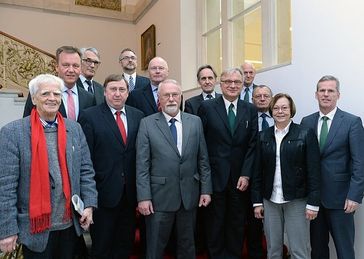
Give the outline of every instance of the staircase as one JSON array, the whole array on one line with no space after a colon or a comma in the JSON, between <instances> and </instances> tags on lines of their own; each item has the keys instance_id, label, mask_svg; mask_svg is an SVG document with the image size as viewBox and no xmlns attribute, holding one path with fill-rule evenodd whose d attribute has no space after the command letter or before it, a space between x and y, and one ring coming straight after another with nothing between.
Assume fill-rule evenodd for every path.
<instances>
[{"instance_id":1,"label":"staircase","mask_svg":"<svg viewBox=\"0 0 364 259\"><path fill-rule=\"evenodd\" d=\"M8 123L14 120L22 118L24 108L26 99L23 97L18 97L22 92L18 90L14 89L0 89L0 128L7 124Z\"/></svg>"}]
</instances>

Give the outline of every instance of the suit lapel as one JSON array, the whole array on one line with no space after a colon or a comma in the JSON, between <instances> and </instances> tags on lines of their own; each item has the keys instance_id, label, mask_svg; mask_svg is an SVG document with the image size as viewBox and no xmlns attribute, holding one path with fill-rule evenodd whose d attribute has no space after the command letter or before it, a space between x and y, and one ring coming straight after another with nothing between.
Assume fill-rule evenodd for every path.
<instances>
[{"instance_id":1,"label":"suit lapel","mask_svg":"<svg viewBox=\"0 0 364 259\"><path fill-rule=\"evenodd\" d=\"M222 97L222 96L220 97L213 100L215 100L214 107L216 111L226 128L229 133L230 133L230 128L228 122L227 114L224 101Z\"/></svg>"},{"instance_id":2,"label":"suit lapel","mask_svg":"<svg viewBox=\"0 0 364 259\"><path fill-rule=\"evenodd\" d=\"M156 124L159 129L167 141L175 152L180 156L179 152L175 143L173 139L167 122L163 114L160 111L159 116L156 117Z\"/></svg>"},{"instance_id":3,"label":"suit lapel","mask_svg":"<svg viewBox=\"0 0 364 259\"><path fill-rule=\"evenodd\" d=\"M135 138L134 137L134 136L138 131L137 124L135 120L134 118L133 120L133 113L131 109L127 106L125 106L126 115L127 119L127 129L128 127L127 136L127 140ZM129 142L128 140L128 142L127 145Z\"/></svg>"},{"instance_id":4,"label":"suit lapel","mask_svg":"<svg viewBox=\"0 0 364 259\"><path fill-rule=\"evenodd\" d=\"M244 111L244 105L243 101L239 98L237 104L236 119L235 121L234 134L236 130L243 120L245 116L243 115L245 114ZM242 124L246 126L245 127L249 126L244 124Z\"/></svg>"},{"instance_id":5,"label":"suit lapel","mask_svg":"<svg viewBox=\"0 0 364 259\"><path fill-rule=\"evenodd\" d=\"M153 96L151 85L149 84L143 91L144 96L146 100L151 106L155 112L159 111L157 110L157 106L154 98L154 94Z\"/></svg>"},{"instance_id":6,"label":"suit lapel","mask_svg":"<svg viewBox=\"0 0 364 259\"><path fill-rule=\"evenodd\" d=\"M185 117L183 112L181 112L182 128L182 155L185 152L188 145L189 138L191 130L192 125L189 121L189 119L186 115Z\"/></svg>"},{"instance_id":7,"label":"suit lapel","mask_svg":"<svg viewBox=\"0 0 364 259\"><path fill-rule=\"evenodd\" d=\"M337 109L330 127L327 137L326 143L325 143L323 151L327 149L329 147L336 135L343 122L343 115L340 109Z\"/></svg>"},{"instance_id":8,"label":"suit lapel","mask_svg":"<svg viewBox=\"0 0 364 259\"><path fill-rule=\"evenodd\" d=\"M74 147L72 141L72 135L68 133L70 132L69 126L66 120L65 119L66 137L67 135L66 142L66 153L67 167L70 179L72 179L73 171L73 163L74 151Z\"/></svg>"}]
</instances>

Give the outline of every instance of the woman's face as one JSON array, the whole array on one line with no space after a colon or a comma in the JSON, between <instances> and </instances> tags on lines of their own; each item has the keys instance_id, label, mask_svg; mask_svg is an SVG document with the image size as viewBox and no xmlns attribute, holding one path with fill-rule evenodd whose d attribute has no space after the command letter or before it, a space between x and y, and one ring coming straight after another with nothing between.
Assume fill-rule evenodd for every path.
<instances>
[{"instance_id":1,"label":"woman's face","mask_svg":"<svg viewBox=\"0 0 364 259\"><path fill-rule=\"evenodd\" d=\"M288 125L291 119L291 113L289 100L285 97L280 97L282 98L279 98L273 107L272 110L273 120L274 118L275 124L276 124L284 126Z\"/></svg>"}]
</instances>

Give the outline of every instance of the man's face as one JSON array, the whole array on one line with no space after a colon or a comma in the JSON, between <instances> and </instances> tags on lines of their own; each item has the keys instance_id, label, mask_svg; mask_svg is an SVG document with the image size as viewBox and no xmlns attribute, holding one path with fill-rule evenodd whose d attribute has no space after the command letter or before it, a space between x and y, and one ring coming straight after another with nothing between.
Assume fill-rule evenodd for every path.
<instances>
[{"instance_id":1,"label":"man's face","mask_svg":"<svg viewBox=\"0 0 364 259\"><path fill-rule=\"evenodd\" d=\"M38 91L32 97L32 101L34 105L35 105L40 117L44 119L48 119L50 118L54 119L60 106L61 102L61 91L60 86L56 83L46 83L48 84L43 84L39 85Z\"/></svg>"},{"instance_id":2,"label":"man's face","mask_svg":"<svg viewBox=\"0 0 364 259\"><path fill-rule=\"evenodd\" d=\"M332 80L328 81L324 81L319 83L318 88L315 95L316 95L316 99L318 100L319 104L320 111L326 114L333 110L337 105L337 102L340 97L340 92L337 90L336 85L336 81Z\"/></svg>"},{"instance_id":3,"label":"man's face","mask_svg":"<svg viewBox=\"0 0 364 259\"><path fill-rule=\"evenodd\" d=\"M231 72L233 73L223 75L221 78L221 88L223 95L228 101L232 102L238 98L242 89L243 84L242 79L243 81L242 75L238 72Z\"/></svg>"},{"instance_id":4,"label":"man's face","mask_svg":"<svg viewBox=\"0 0 364 259\"><path fill-rule=\"evenodd\" d=\"M198 82L202 89L202 91L208 94L213 92L215 87L216 79L214 74L212 70L208 68L205 68L201 70L199 74L199 78Z\"/></svg>"},{"instance_id":5,"label":"man's face","mask_svg":"<svg viewBox=\"0 0 364 259\"><path fill-rule=\"evenodd\" d=\"M165 60L161 59L163 58L156 57L151 60L148 67L149 76L151 81L153 85L158 86L160 82L164 81L168 76L168 66Z\"/></svg>"},{"instance_id":6,"label":"man's face","mask_svg":"<svg viewBox=\"0 0 364 259\"><path fill-rule=\"evenodd\" d=\"M94 77L97 69L98 69L100 62L100 61L96 54L91 51L85 51L82 61L81 66L81 71L83 76L90 80Z\"/></svg>"},{"instance_id":7,"label":"man's face","mask_svg":"<svg viewBox=\"0 0 364 259\"><path fill-rule=\"evenodd\" d=\"M244 64L242 65L242 69L244 76L244 86L249 86L253 83L255 76L256 73L254 68L249 64Z\"/></svg>"},{"instance_id":8,"label":"man's face","mask_svg":"<svg viewBox=\"0 0 364 259\"><path fill-rule=\"evenodd\" d=\"M104 91L105 101L106 99L107 104L117 110L121 110L124 106L127 98L128 96L128 91L127 86L124 80L120 80L122 81L112 81L107 84Z\"/></svg>"},{"instance_id":9,"label":"man's face","mask_svg":"<svg viewBox=\"0 0 364 259\"><path fill-rule=\"evenodd\" d=\"M269 107L269 104L272 98L270 91L267 87L256 87L254 90L252 99L254 104L257 108L259 111L264 112L268 111Z\"/></svg>"},{"instance_id":10,"label":"man's face","mask_svg":"<svg viewBox=\"0 0 364 259\"><path fill-rule=\"evenodd\" d=\"M137 67L137 56L131 51L126 51L122 53L119 59L119 61L124 72L128 74L130 74L134 73Z\"/></svg>"},{"instance_id":11,"label":"man's face","mask_svg":"<svg viewBox=\"0 0 364 259\"><path fill-rule=\"evenodd\" d=\"M181 91L179 87L173 83L164 83L159 91L158 96L160 104L161 107L164 112L173 117L177 115L178 113L181 102Z\"/></svg>"},{"instance_id":12,"label":"man's face","mask_svg":"<svg viewBox=\"0 0 364 259\"><path fill-rule=\"evenodd\" d=\"M58 75L62 80L63 78L64 83L67 88L72 88L75 84L80 74L81 70L81 59L78 53L71 53L62 52L59 56L58 64L56 66L56 70Z\"/></svg>"}]
</instances>

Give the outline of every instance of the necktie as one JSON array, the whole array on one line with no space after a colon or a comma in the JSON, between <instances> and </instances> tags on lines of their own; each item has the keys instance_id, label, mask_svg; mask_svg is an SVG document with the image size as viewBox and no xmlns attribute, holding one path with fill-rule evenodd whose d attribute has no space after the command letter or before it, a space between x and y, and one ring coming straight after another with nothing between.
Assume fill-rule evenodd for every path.
<instances>
[{"instance_id":1,"label":"necktie","mask_svg":"<svg viewBox=\"0 0 364 259\"><path fill-rule=\"evenodd\" d=\"M116 122L119 128L124 144L126 145L127 141L127 137L125 127L123 122L120 117L121 113L120 111L116 111L115 113L116 117Z\"/></svg>"},{"instance_id":2,"label":"necktie","mask_svg":"<svg viewBox=\"0 0 364 259\"><path fill-rule=\"evenodd\" d=\"M249 102L249 89L247 86L244 91L244 101Z\"/></svg>"},{"instance_id":3,"label":"necktie","mask_svg":"<svg viewBox=\"0 0 364 259\"><path fill-rule=\"evenodd\" d=\"M210 94L207 94L206 98L208 99L212 99L214 97Z\"/></svg>"},{"instance_id":4,"label":"necktie","mask_svg":"<svg viewBox=\"0 0 364 259\"><path fill-rule=\"evenodd\" d=\"M67 89L67 95L68 93L67 100L67 113L68 111L67 118L68 118L72 120L76 121L75 102L74 104L73 94L71 89Z\"/></svg>"},{"instance_id":5,"label":"necktie","mask_svg":"<svg viewBox=\"0 0 364 259\"><path fill-rule=\"evenodd\" d=\"M234 105L235 104L231 103L228 109L228 120L231 133L233 136L235 124L235 114L233 110L234 109Z\"/></svg>"},{"instance_id":6,"label":"necktie","mask_svg":"<svg viewBox=\"0 0 364 259\"><path fill-rule=\"evenodd\" d=\"M89 80L85 80L86 84L87 82L88 88L88 92L93 93L92 84L93 83Z\"/></svg>"},{"instance_id":7,"label":"necktie","mask_svg":"<svg viewBox=\"0 0 364 259\"><path fill-rule=\"evenodd\" d=\"M270 127L269 126L269 125L266 119L267 115L268 116L266 113L262 113L260 116L262 119L261 129L264 130Z\"/></svg>"},{"instance_id":8,"label":"necktie","mask_svg":"<svg viewBox=\"0 0 364 259\"><path fill-rule=\"evenodd\" d=\"M129 79L129 84L128 82L129 86L129 92L135 89L135 86L134 81L132 76L130 76Z\"/></svg>"},{"instance_id":9,"label":"necktie","mask_svg":"<svg viewBox=\"0 0 364 259\"><path fill-rule=\"evenodd\" d=\"M322 151L324 146L325 145L328 133L328 129L327 120L330 119L326 116L323 116L322 119L322 125L321 129L319 142L320 146L320 150Z\"/></svg>"},{"instance_id":10,"label":"necktie","mask_svg":"<svg viewBox=\"0 0 364 259\"><path fill-rule=\"evenodd\" d=\"M169 122L171 123L169 127L171 132L172 136L173 139L175 144L177 145L177 130L175 124L176 120L175 118L171 118Z\"/></svg>"}]
</instances>

